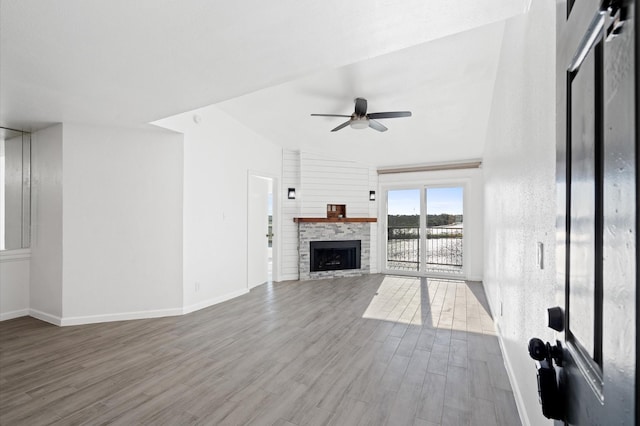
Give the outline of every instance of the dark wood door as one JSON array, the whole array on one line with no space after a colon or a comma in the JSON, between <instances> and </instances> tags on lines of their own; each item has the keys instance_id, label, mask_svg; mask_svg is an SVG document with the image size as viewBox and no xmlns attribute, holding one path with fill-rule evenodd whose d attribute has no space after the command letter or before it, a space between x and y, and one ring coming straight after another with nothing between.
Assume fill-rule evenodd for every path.
<instances>
[{"instance_id":1,"label":"dark wood door","mask_svg":"<svg viewBox=\"0 0 640 426\"><path fill-rule=\"evenodd\" d=\"M558 3L557 24L557 134L558 254L559 300L564 310L563 363L559 377L564 403L564 422L574 425L635 424L637 419L636 332L638 320L637 307L637 232L638 218L637 167L638 161L636 36L635 1L618 1L571 0L566 4Z\"/></svg>"}]
</instances>

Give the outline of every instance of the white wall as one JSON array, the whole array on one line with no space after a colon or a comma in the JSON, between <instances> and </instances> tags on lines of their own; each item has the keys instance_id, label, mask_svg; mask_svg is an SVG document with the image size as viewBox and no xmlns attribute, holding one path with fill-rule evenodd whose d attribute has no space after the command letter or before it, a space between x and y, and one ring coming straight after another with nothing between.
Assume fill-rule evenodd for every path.
<instances>
[{"instance_id":1,"label":"white wall","mask_svg":"<svg viewBox=\"0 0 640 426\"><path fill-rule=\"evenodd\" d=\"M464 202L463 206L464 224L464 231L463 248L466 279L478 281L483 280L483 222L484 218L483 193L483 169L466 169L464 170L451 170L387 174L380 174L379 179L379 199L383 200L386 190L397 188L419 188L425 185L452 185L464 187ZM379 234L384 235L384 221L380 220L379 225ZM380 202L381 210L378 217L383 218L387 211L383 211L385 204ZM379 256L379 261L381 265L383 261ZM384 245L384 240L379 243Z\"/></svg>"},{"instance_id":2,"label":"white wall","mask_svg":"<svg viewBox=\"0 0 640 426\"><path fill-rule=\"evenodd\" d=\"M554 257L555 227L555 2L550 0L532 2L530 13L507 21L496 83L484 157L485 201L485 254L484 285L502 341L504 358L521 415L525 424L552 424L542 416L538 398L534 362L527 355L528 340L533 336L552 341L554 335L546 326L546 309L555 305L555 261ZM545 244L544 269L537 268L537 241Z\"/></svg>"},{"instance_id":3,"label":"white wall","mask_svg":"<svg viewBox=\"0 0 640 426\"><path fill-rule=\"evenodd\" d=\"M235 120L215 106L211 106L162 120L154 124L184 133L184 264L183 281L184 309L188 312L220 302L247 292L247 236L248 170L267 176L275 177L274 195L278 193L282 167L282 149ZM279 233L275 229L276 239Z\"/></svg>"},{"instance_id":4,"label":"white wall","mask_svg":"<svg viewBox=\"0 0 640 426\"><path fill-rule=\"evenodd\" d=\"M62 267L63 183L63 161L62 157L63 141L63 124L58 124L32 134L32 217L31 240L30 281L30 314L49 322L60 323L62 315L62 296L63 286Z\"/></svg>"},{"instance_id":5,"label":"white wall","mask_svg":"<svg viewBox=\"0 0 640 426\"><path fill-rule=\"evenodd\" d=\"M298 279L298 225L292 221L294 217L326 217L326 204L346 204L347 217L376 217L378 203L369 201L369 191L377 189L377 174L372 166L355 162L321 156L313 153L285 150L283 164L283 193L284 197L282 218L283 222L282 232L285 239L283 246L282 268L285 273L285 279ZM377 272L377 225L371 224L371 254L372 258L371 273ZM286 200L286 190L289 186L296 188L296 200Z\"/></svg>"},{"instance_id":6,"label":"white wall","mask_svg":"<svg viewBox=\"0 0 640 426\"><path fill-rule=\"evenodd\" d=\"M196 124L188 113L169 120L186 132L183 152L183 135L158 129L131 129L96 127L72 124L58 125L33 134L33 256L29 277L15 268L3 268L3 277L10 275L12 287L1 291L11 295L11 301L0 306L0 315L25 309L20 302L27 293L29 314L53 323L65 325L186 313L247 292L247 244L248 170L276 178L274 192L279 192L282 166L282 149L249 130L213 106L199 111L203 125ZM30 282L28 293L16 290L18 283Z\"/></svg>"},{"instance_id":7,"label":"white wall","mask_svg":"<svg viewBox=\"0 0 640 426\"><path fill-rule=\"evenodd\" d=\"M300 159L301 155L299 151L286 150L283 150L282 171L282 184L281 197L282 201L281 216L281 262L282 280L296 280L299 278L298 261L299 257L298 248L298 225L293 222L293 217L300 217L302 195L300 190L301 184ZM287 194L288 188L294 188L301 194L293 200L287 199Z\"/></svg>"},{"instance_id":8,"label":"white wall","mask_svg":"<svg viewBox=\"0 0 640 426\"><path fill-rule=\"evenodd\" d=\"M0 252L0 321L11 319L29 314L30 253L30 249L23 249L19 250L9 250Z\"/></svg>"},{"instance_id":9,"label":"white wall","mask_svg":"<svg viewBox=\"0 0 640 426\"><path fill-rule=\"evenodd\" d=\"M63 137L63 323L67 324L177 314L182 312L182 181L183 169L182 136L174 133L154 128L144 130L64 124Z\"/></svg>"},{"instance_id":10,"label":"white wall","mask_svg":"<svg viewBox=\"0 0 640 426\"><path fill-rule=\"evenodd\" d=\"M376 190L376 182L369 184L369 171L371 167L351 161L329 158L306 152L300 152L300 174L301 180L298 195L301 201L301 208L300 212L302 217L327 217L326 204L346 204L346 217L368 217L370 204L369 197L369 190Z\"/></svg>"},{"instance_id":11,"label":"white wall","mask_svg":"<svg viewBox=\"0 0 640 426\"><path fill-rule=\"evenodd\" d=\"M30 282L28 294L28 314L61 325L180 314L182 310L182 140L180 135L156 129L128 129L59 124L32 134L32 230L31 257L29 274L12 269L9 276L13 283L19 280Z\"/></svg>"}]
</instances>

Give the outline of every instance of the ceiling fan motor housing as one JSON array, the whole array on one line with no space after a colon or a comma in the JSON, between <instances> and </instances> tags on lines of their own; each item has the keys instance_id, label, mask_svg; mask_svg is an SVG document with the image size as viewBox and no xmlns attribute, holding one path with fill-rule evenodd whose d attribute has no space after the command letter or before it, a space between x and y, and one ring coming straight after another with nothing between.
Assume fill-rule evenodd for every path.
<instances>
[{"instance_id":1,"label":"ceiling fan motor housing","mask_svg":"<svg viewBox=\"0 0 640 426\"><path fill-rule=\"evenodd\" d=\"M366 116L367 108L367 100L363 98L356 98L354 102L355 102L355 112L354 114L358 117L364 117Z\"/></svg>"},{"instance_id":2,"label":"ceiling fan motor housing","mask_svg":"<svg viewBox=\"0 0 640 426\"><path fill-rule=\"evenodd\" d=\"M366 116L362 117L356 117L354 113L354 115L350 121L350 126L355 129L364 129L369 127L369 120Z\"/></svg>"},{"instance_id":3,"label":"ceiling fan motor housing","mask_svg":"<svg viewBox=\"0 0 640 426\"><path fill-rule=\"evenodd\" d=\"M380 132L384 132L388 129L376 120L378 119L407 117L411 117L411 111L380 112L367 114L367 100L359 97L354 99L355 106L354 113L350 115L332 114L310 114L313 116L338 117L349 117L349 120L332 129L331 132L335 132L349 126L355 129L360 129L371 128Z\"/></svg>"}]
</instances>

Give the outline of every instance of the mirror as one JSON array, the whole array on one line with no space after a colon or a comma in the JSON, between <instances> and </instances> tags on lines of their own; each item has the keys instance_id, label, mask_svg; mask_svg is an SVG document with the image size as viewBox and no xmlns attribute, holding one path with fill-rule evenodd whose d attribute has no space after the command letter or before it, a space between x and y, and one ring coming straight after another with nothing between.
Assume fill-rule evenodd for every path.
<instances>
[{"instance_id":1,"label":"mirror","mask_svg":"<svg viewBox=\"0 0 640 426\"><path fill-rule=\"evenodd\" d=\"M30 213L31 208L30 197L30 173L31 137L30 133L17 130L0 127L0 250L12 250L30 247Z\"/></svg>"}]
</instances>

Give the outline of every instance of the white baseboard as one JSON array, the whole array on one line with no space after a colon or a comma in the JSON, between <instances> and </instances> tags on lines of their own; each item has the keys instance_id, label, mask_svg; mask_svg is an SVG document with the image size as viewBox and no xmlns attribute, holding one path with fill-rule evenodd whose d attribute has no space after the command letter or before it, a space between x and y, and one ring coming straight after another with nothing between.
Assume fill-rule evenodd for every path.
<instances>
[{"instance_id":1,"label":"white baseboard","mask_svg":"<svg viewBox=\"0 0 640 426\"><path fill-rule=\"evenodd\" d=\"M527 426L531 425L526 407L518 382L515 380L515 376L513 368L505 347L501 328L497 313L493 305L493 301L486 292L486 288L483 286L485 297L489 306L490 313L493 319L494 325L503 359L508 378L510 383L522 425Z\"/></svg>"},{"instance_id":2,"label":"white baseboard","mask_svg":"<svg viewBox=\"0 0 640 426\"><path fill-rule=\"evenodd\" d=\"M181 315L183 310L179 308L171 308L168 309L128 312L111 314L95 315L71 317L63 317L59 325L64 326L80 325L87 324L107 322L154 318Z\"/></svg>"},{"instance_id":3,"label":"white baseboard","mask_svg":"<svg viewBox=\"0 0 640 426\"><path fill-rule=\"evenodd\" d=\"M181 308L176 308L108 314L68 317L63 318L34 309L26 309L7 312L0 314L0 321L3 321L23 316L31 316L37 319L59 326L69 326L108 322L175 316L186 314L238 297L249 292L246 288L222 296L202 301L192 305Z\"/></svg>"},{"instance_id":4,"label":"white baseboard","mask_svg":"<svg viewBox=\"0 0 640 426\"><path fill-rule=\"evenodd\" d=\"M514 397L522 425L526 426L530 426L529 418L525 403L517 381L515 380L515 376L510 359L506 352L502 336L502 333L499 324L494 322L497 331L498 339L505 366L514 396Z\"/></svg>"},{"instance_id":5,"label":"white baseboard","mask_svg":"<svg viewBox=\"0 0 640 426\"><path fill-rule=\"evenodd\" d=\"M3 321L21 317L30 315L29 314L29 309L23 309L19 310L11 311L8 312L0 313L0 322Z\"/></svg>"},{"instance_id":6,"label":"white baseboard","mask_svg":"<svg viewBox=\"0 0 640 426\"><path fill-rule=\"evenodd\" d=\"M186 314L194 312L214 305L234 298L240 296L249 292L249 289L243 289L233 292L214 298L209 299L187 306L183 307L181 314Z\"/></svg>"},{"instance_id":7,"label":"white baseboard","mask_svg":"<svg viewBox=\"0 0 640 426\"><path fill-rule=\"evenodd\" d=\"M29 309L29 316L30 316L43 321L59 326L63 325L62 324L62 320L60 317L53 315L34 309Z\"/></svg>"}]
</instances>

